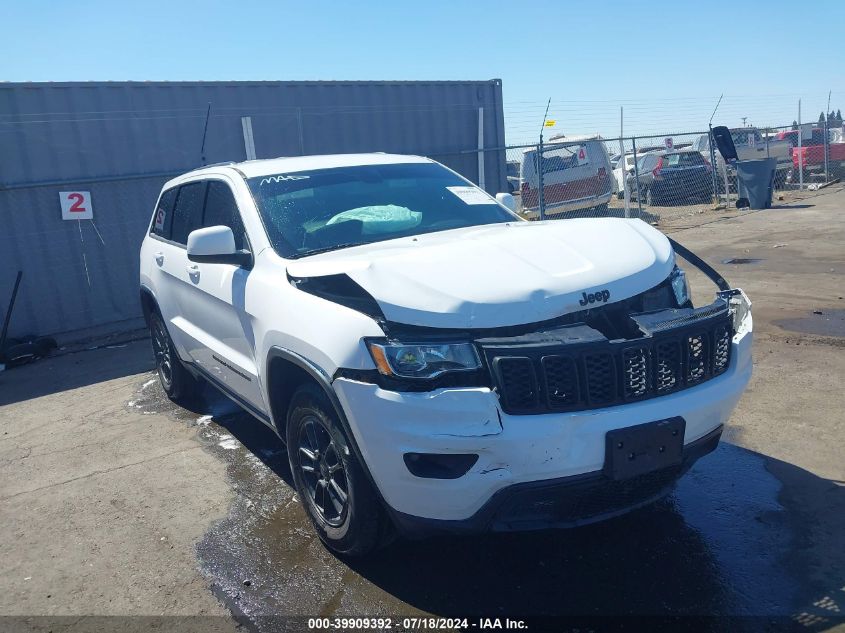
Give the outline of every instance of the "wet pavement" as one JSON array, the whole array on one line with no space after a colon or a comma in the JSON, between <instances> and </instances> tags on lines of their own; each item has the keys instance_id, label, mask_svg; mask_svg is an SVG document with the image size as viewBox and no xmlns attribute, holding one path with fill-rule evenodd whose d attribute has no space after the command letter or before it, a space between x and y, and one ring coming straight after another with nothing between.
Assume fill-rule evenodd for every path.
<instances>
[{"instance_id":1,"label":"wet pavement","mask_svg":"<svg viewBox=\"0 0 845 633\"><path fill-rule=\"evenodd\" d=\"M777 320L773 322L784 329L795 332L824 336L839 337L845 337L845 309L820 309L815 310L803 317Z\"/></svg>"},{"instance_id":2,"label":"wet pavement","mask_svg":"<svg viewBox=\"0 0 845 633\"><path fill-rule=\"evenodd\" d=\"M765 260L758 258L739 258L735 257L733 258L729 258L721 260L723 264L741 265L756 264Z\"/></svg>"},{"instance_id":3,"label":"wet pavement","mask_svg":"<svg viewBox=\"0 0 845 633\"><path fill-rule=\"evenodd\" d=\"M805 510L794 497L823 497L831 509L845 508L844 489L793 465L733 445L729 432L717 450L697 463L668 498L650 507L604 523L565 531L448 538L396 543L365 560L342 561L328 552L315 536L292 488L285 450L275 434L207 386L202 404L193 413L171 404L148 374L136 399L127 404L145 413L166 413L176 422L195 427L205 448L224 460L236 497L227 517L213 526L197 546L198 563L218 598L252 631L275 628L267 616L419 615L504 617L515 614L538 616L661 615L708 615L757 616L731 622L730 630L829 630L845 588L845 574L831 587L807 554L810 527L825 529L826 516ZM840 569L845 556L839 551L838 559L827 563ZM723 622L715 624L711 630L726 630Z\"/></svg>"}]
</instances>

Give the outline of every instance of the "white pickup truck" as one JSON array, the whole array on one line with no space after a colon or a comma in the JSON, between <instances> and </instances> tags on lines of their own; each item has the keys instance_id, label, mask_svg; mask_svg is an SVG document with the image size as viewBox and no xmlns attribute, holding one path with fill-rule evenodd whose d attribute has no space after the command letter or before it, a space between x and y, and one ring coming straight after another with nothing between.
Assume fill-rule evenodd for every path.
<instances>
[{"instance_id":1,"label":"white pickup truck","mask_svg":"<svg viewBox=\"0 0 845 633\"><path fill-rule=\"evenodd\" d=\"M336 553L364 555L397 532L406 535L576 526L614 516L662 497L695 460L716 448L722 430L751 376L752 321L748 299L693 254L641 220L609 218L530 222L516 216L510 194L489 195L446 167L426 158L381 153L258 160L200 168L165 183L140 251L140 294L162 387L174 401L188 401L202 382L211 383L286 442L294 485L318 535ZM676 252L706 273L719 288L712 303L694 308Z\"/></svg>"},{"instance_id":2,"label":"white pickup truck","mask_svg":"<svg viewBox=\"0 0 845 633\"><path fill-rule=\"evenodd\" d=\"M787 140L777 140L764 137L756 127L730 128L731 135L736 149L738 160L746 160L766 158L775 158L777 162L775 181L782 184L792 167L792 146ZM701 152L707 161L711 161L709 134L702 134L693 143L691 148ZM718 173L723 175L725 167L724 160L719 152L714 148Z\"/></svg>"}]
</instances>

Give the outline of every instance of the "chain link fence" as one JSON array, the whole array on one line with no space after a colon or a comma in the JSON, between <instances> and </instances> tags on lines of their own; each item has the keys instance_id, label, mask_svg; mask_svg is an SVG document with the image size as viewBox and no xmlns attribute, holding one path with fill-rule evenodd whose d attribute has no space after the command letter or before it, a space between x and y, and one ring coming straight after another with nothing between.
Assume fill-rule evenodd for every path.
<instances>
[{"instance_id":1,"label":"chain link fence","mask_svg":"<svg viewBox=\"0 0 845 633\"><path fill-rule=\"evenodd\" d=\"M590 217L632 217L656 224L717 210L736 209L738 200L736 167L726 163L716 148L710 130L617 138L603 138L599 136L553 137L540 143L483 150L487 160L499 160L502 152L506 161L507 191L514 196L517 212L527 220ZM845 136L841 125L833 127L825 124L758 128L748 127L730 129L739 160L770 158L775 160L773 202L788 202L795 194L819 189L845 176Z\"/></svg>"}]
</instances>

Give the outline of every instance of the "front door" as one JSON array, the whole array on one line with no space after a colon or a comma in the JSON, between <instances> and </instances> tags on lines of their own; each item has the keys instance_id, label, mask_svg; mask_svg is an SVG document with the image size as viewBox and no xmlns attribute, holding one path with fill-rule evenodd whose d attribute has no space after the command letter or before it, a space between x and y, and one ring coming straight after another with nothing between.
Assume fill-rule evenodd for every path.
<instances>
[{"instance_id":1,"label":"front door","mask_svg":"<svg viewBox=\"0 0 845 633\"><path fill-rule=\"evenodd\" d=\"M250 270L231 264L189 262L186 255L186 273L179 302L186 323L182 325L188 344L188 351L194 363L223 386L261 412L267 412L261 393L255 351L255 340L251 317L245 309L246 288L250 277ZM207 180L201 227L226 226L232 229L237 249L250 248L237 205L229 183L221 179Z\"/></svg>"}]
</instances>

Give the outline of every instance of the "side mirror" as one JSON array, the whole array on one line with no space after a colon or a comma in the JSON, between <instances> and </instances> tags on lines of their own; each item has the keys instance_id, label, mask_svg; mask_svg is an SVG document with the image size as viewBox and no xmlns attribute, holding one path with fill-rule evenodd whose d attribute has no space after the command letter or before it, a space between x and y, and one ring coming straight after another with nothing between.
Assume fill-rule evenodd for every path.
<instances>
[{"instance_id":1,"label":"side mirror","mask_svg":"<svg viewBox=\"0 0 845 633\"><path fill-rule=\"evenodd\" d=\"M187 255L189 260L198 263L208 263L229 264L246 267L252 264L252 254L246 250L236 250L233 232L228 226L214 226L194 230L189 234L187 242Z\"/></svg>"},{"instance_id":2,"label":"side mirror","mask_svg":"<svg viewBox=\"0 0 845 633\"><path fill-rule=\"evenodd\" d=\"M726 163L734 163L737 159L737 152L729 128L722 126L712 127L712 133L714 140L716 146Z\"/></svg>"},{"instance_id":3,"label":"side mirror","mask_svg":"<svg viewBox=\"0 0 845 633\"><path fill-rule=\"evenodd\" d=\"M512 194L508 193L497 193L496 198L497 202L507 208L512 212L516 213L516 205L515 200Z\"/></svg>"}]
</instances>

